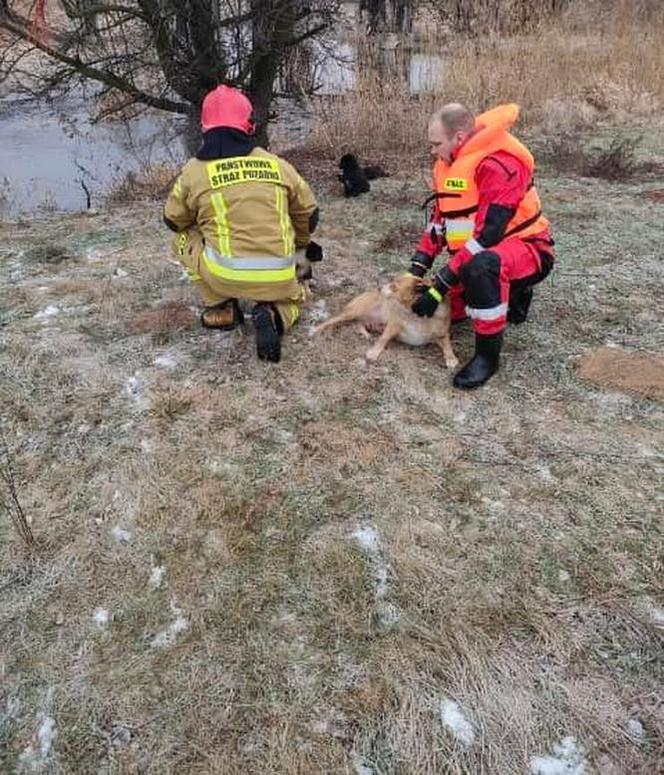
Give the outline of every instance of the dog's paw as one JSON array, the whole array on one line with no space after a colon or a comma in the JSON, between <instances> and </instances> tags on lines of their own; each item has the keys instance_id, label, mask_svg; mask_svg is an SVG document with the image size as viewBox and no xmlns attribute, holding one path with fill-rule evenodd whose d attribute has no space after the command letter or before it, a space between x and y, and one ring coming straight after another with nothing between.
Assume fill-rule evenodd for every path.
<instances>
[{"instance_id":1,"label":"dog's paw","mask_svg":"<svg viewBox=\"0 0 664 775\"><path fill-rule=\"evenodd\" d=\"M454 369L459 365L459 361L455 356L454 358L450 358L445 360L445 362L446 368L450 369Z\"/></svg>"},{"instance_id":2,"label":"dog's paw","mask_svg":"<svg viewBox=\"0 0 664 775\"><path fill-rule=\"evenodd\" d=\"M379 357L381 351L374 348L370 348L365 354L365 358L370 362L376 362Z\"/></svg>"}]
</instances>

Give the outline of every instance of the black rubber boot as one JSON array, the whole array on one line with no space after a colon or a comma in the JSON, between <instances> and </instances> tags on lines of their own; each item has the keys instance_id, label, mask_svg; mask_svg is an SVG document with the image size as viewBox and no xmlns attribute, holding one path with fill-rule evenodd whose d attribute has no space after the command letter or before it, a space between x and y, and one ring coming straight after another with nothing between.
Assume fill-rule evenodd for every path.
<instances>
[{"instance_id":1,"label":"black rubber boot","mask_svg":"<svg viewBox=\"0 0 664 775\"><path fill-rule=\"evenodd\" d=\"M507 319L510 324L517 325L526 322L530 305L533 297L533 287L521 288L515 288L510 290L508 311L507 312Z\"/></svg>"},{"instance_id":2,"label":"black rubber boot","mask_svg":"<svg viewBox=\"0 0 664 775\"><path fill-rule=\"evenodd\" d=\"M503 338L503 332L493 335L482 335L476 334L475 355L455 376L453 380L454 386L461 389L471 389L484 385L499 368L499 359Z\"/></svg>"},{"instance_id":3,"label":"black rubber boot","mask_svg":"<svg viewBox=\"0 0 664 775\"><path fill-rule=\"evenodd\" d=\"M281 357L281 340L283 332L283 325L279 314L272 304L266 303L255 304L252 314L256 340L257 355L260 360L266 360L272 362L279 362Z\"/></svg>"}]
</instances>

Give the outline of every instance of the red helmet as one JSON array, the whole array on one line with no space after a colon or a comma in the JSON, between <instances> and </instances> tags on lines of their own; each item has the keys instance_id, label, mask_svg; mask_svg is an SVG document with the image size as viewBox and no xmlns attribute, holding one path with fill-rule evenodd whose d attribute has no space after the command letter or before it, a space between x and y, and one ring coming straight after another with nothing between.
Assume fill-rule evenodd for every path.
<instances>
[{"instance_id":1,"label":"red helmet","mask_svg":"<svg viewBox=\"0 0 664 775\"><path fill-rule=\"evenodd\" d=\"M203 132L219 127L234 128L249 134L254 132L254 123L252 119L253 107L248 98L238 89L224 85L220 85L206 95L203 101L201 113L201 122Z\"/></svg>"}]
</instances>

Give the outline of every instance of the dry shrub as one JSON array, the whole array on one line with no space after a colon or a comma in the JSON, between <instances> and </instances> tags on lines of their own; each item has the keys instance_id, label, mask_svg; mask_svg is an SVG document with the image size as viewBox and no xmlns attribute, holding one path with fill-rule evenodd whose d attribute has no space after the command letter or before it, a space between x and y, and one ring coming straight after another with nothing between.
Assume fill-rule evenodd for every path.
<instances>
[{"instance_id":1,"label":"dry shrub","mask_svg":"<svg viewBox=\"0 0 664 775\"><path fill-rule=\"evenodd\" d=\"M108 201L113 204L129 203L141 199L162 199L168 192L177 177L178 170L169 164L156 164L147 167L138 172L129 171L113 185L108 195Z\"/></svg>"},{"instance_id":2,"label":"dry shrub","mask_svg":"<svg viewBox=\"0 0 664 775\"><path fill-rule=\"evenodd\" d=\"M56 265L68 260L72 259L72 257L66 248L59 244L51 242L36 243L26 254L26 258L30 261L45 264Z\"/></svg>"},{"instance_id":3,"label":"dry shrub","mask_svg":"<svg viewBox=\"0 0 664 775\"><path fill-rule=\"evenodd\" d=\"M542 160L558 171L577 174L588 177L595 177L615 181L628 180L649 171L650 166L638 161L636 157L636 149L642 138L614 138L606 148L585 146L578 136L563 134L546 140L541 155Z\"/></svg>"},{"instance_id":4,"label":"dry shrub","mask_svg":"<svg viewBox=\"0 0 664 775\"><path fill-rule=\"evenodd\" d=\"M150 414L156 421L171 422L175 421L178 417L187 413L192 405L192 399L187 389L177 388L170 388L166 390L158 392L151 404Z\"/></svg>"}]
</instances>

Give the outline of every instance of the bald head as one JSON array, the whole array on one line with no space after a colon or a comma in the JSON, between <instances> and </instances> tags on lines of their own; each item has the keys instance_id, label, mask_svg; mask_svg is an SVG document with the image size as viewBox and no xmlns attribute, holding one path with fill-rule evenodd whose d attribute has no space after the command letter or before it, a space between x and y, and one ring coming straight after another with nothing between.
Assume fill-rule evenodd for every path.
<instances>
[{"instance_id":1,"label":"bald head","mask_svg":"<svg viewBox=\"0 0 664 775\"><path fill-rule=\"evenodd\" d=\"M430 122L439 122L443 127L448 135L451 136L457 132L471 132L474 127L474 116L465 106L459 103L450 103L445 105L435 112L431 117Z\"/></svg>"},{"instance_id":2,"label":"bald head","mask_svg":"<svg viewBox=\"0 0 664 775\"><path fill-rule=\"evenodd\" d=\"M430 151L434 158L441 159L450 165L455 151L474 132L474 116L466 107L458 103L451 103L442 107L431 116L428 128L428 138Z\"/></svg>"}]
</instances>

